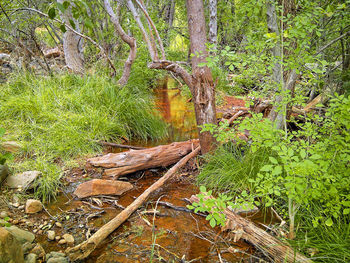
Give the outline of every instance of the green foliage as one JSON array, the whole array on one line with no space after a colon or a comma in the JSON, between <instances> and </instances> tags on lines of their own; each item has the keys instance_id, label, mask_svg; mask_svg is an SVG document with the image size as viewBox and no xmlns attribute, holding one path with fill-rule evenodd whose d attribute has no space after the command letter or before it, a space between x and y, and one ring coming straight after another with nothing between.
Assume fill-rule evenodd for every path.
<instances>
[{"instance_id":1,"label":"green foliage","mask_svg":"<svg viewBox=\"0 0 350 263\"><path fill-rule=\"evenodd\" d=\"M1 146L2 138L3 137L5 133L5 129L1 127L0 128L0 165L4 165L7 160L12 160L13 158L12 154L8 152L4 152L4 151Z\"/></svg>"},{"instance_id":2,"label":"green foliage","mask_svg":"<svg viewBox=\"0 0 350 263\"><path fill-rule=\"evenodd\" d=\"M145 140L152 139L157 140L166 135L166 126L154 110L150 97L144 89L119 88L115 82L102 75L87 75L83 77L72 75L61 75L54 77L34 77L28 73L10 80L7 84L1 86L0 113L2 124L7 129L9 138L20 142L25 146L21 155L35 160L40 158L47 161L48 170L54 170L49 164L60 161L66 162L77 156L99 152L101 148L95 141L99 140L117 141L121 138L134 139L138 138ZM51 183L47 177L47 183L42 184L43 196L50 191L48 185L56 180L55 178Z\"/></svg>"},{"instance_id":3,"label":"green foliage","mask_svg":"<svg viewBox=\"0 0 350 263\"><path fill-rule=\"evenodd\" d=\"M235 205L230 201L233 198L221 193L217 198L210 198L212 192L211 190L207 192L206 188L202 185L200 188L201 193L197 195L199 202L193 202L192 205L188 205L187 208L192 209L196 212L205 212L209 213L206 218L209 222L212 227L214 227L217 225L225 226L225 222L226 220L225 215L221 212L229 206Z\"/></svg>"}]
</instances>

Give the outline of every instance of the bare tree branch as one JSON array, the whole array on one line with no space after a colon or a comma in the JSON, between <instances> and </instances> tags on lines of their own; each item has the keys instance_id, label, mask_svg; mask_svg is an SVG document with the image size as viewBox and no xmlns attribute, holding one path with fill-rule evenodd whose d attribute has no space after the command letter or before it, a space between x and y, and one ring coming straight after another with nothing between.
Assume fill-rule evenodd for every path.
<instances>
[{"instance_id":1,"label":"bare tree branch","mask_svg":"<svg viewBox=\"0 0 350 263\"><path fill-rule=\"evenodd\" d=\"M132 37L125 33L119 22L120 5L118 5L117 10L115 14L109 2L109 0L104 0L104 3L106 10L110 17L112 22L114 25L118 34L124 42L128 44L130 48L129 56L125 62L124 67L123 73L121 77L118 82L121 86L125 86L128 81L130 75L131 69L131 67L136 57L137 50L136 45L136 38Z\"/></svg>"}]
</instances>

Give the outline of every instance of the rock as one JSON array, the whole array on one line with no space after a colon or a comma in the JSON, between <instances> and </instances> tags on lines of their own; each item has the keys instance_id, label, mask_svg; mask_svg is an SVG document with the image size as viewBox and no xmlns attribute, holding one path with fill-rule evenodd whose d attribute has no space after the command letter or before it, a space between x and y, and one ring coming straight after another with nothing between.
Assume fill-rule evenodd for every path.
<instances>
[{"instance_id":1,"label":"rock","mask_svg":"<svg viewBox=\"0 0 350 263\"><path fill-rule=\"evenodd\" d=\"M80 184L77 188L74 193L78 198L83 198L91 196L102 195L120 195L127 191L132 189L133 188L132 184L131 184L127 182L112 180L94 179L93 180Z\"/></svg>"},{"instance_id":2,"label":"rock","mask_svg":"<svg viewBox=\"0 0 350 263\"><path fill-rule=\"evenodd\" d=\"M52 241L55 240L55 234L56 236L55 231L50 230L47 232L48 238L48 239Z\"/></svg>"},{"instance_id":3,"label":"rock","mask_svg":"<svg viewBox=\"0 0 350 263\"><path fill-rule=\"evenodd\" d=\"M65 244L68 242L64 239L62 239L58 241L58 244L61 245Z\"/></svg>"},{"instance_id":4,"label":"rock","mask_svg":"<svg viewBox=\"0 0 350 263\"><path fill-rule=\"evenodd\" d=\"M8 217L8 213L5 211L1 211L0 216L0 218L5 219L3 218Z\"/></svg>"},{"instance_id":5,"label":"rock","mask_svg":"<svg viewBox=\"0 0 350 263\"><path fill-rule=\"evenodd\" d=\"M6 179L9 173L9 170L7 165L5 163L4 165L0 165L0 184Z\"/></svg>"},{"instance_id":6,"label":"rock","mask_svg":"<svg viewBox=\"0 0 350 263\"><path fill-rule=\"evenodd\" d=\"M20 205L18 208L18 209L23 210L25 209L25 205Z\"/></svg>"},{"instance_id":7,"label":"rock","mask_svg":"<svg viewBox=\"0 0 350 263\"><path fill-rule=\"evenodd\" d=\"M24 263L24 258L22 248L18 240L8 231L4 228L0 226L0 257L1 255L0 262L3 263Z\"/></svg>"},{"instance_id":8,"label":"rock","mask_svg":"<svg viewBox=\"0 0 350 263\"><path fill-rule=\"evenodd\" d=\"M13 153L17 153L22 147L22 145L17 142L13 141L7 141L2 143L2 147L5 151Z\"/></svg>"},{"instance_id":9,"label":"rock","mask_svg":"<svg viewBox=\"0 0 350 263\"><path fill-rule=\"evenodd\" d=\"M46 255L45 251L41 245L40 244L36 244L36 246L29 252L32 253L33 253L37 255L39 257L37 258L42 258L44 259Z\"/></svg>"},{"instance_id":10,"label":"rock","mask_svg":"<svg viewBox=\"0 0 350 263\"><path fill-rule=\"evenodd\" d=\"M62 53L58 47L54 47L56 48L47 49L49 50L44 50L43 53L46 58L59 57Z\"/></svg>"},{"instance_id":11,"label":"rock","mask_svg":"<svg viewBox=\"0 0 350 263\"><path fill-rule=\"evenodd\" d=\"M56 222L55 225L60 228L62 228L62 224L60 222Z\"/></svg>"},{"instance_id":12,"label":"rock","mask_svg":"<svg viewBox=\"0 0 350 263\"><path fill-rule=\"evenodd\" d=\"M7 177L6 182L7 186L11 188L20 188L24 190L29 189L34 181L41 173L38 171L29 171L19 174L11 175Z\"/></svg>"},{"instance_id":13,"label":"rock","mask_svg":"<svg viewBox=\"0 0 350 263\"><path fill-rule=\"evenodd\" d=\"M29 199L26 201L25 212L31 214L33 214L42 211L43 207L41 202L38 200L33 199Z\"/></svg>"},{"instance_id":14,"label":"rock","mask_svg":"<svg viewBox=\"0 0 350 263\"><path fill-rule=\"evenodd\" d=\"M5 229L11 233L21 244L23 244L27 242L31 243L34 241L35 237L35 235L28 231L23 230L15 226L11 226L9 227L5 227Z\"/></svg>"},{"instance_id":15,"label":"rock","mask_svg":"<svg viewBox=\"0 0 350 263\"><path fill-rule=\"evenodd\" d=\"M74 237L72 235L68 234L64 234L62 237L67 243L69 245L74 245Z\"/></svg>"},{"instance_id":16,"label":"rock","mask_svg":"<svg viewBox=\"0 0 350 263\"><path fill-rule=\"evenodd\" d=\"M69 261L66 257L64 253L56 252L50 252L50 253L46 255L46 257L47 263L69 263Z\"/></svg>"},{"instance_id":17,"label":"rock","mask_svg":"<svg viewBox=\"0 0 350 263\"><path fill-rule=\"evenodd\" d=\"M31 253L27 255L25 261L25 263L36 263L37 257L39 256L35 255L37 254Z\"/></svg>"},{"instance_id":18,"label":"rock","mask_svg":"<svg viewBox=\"0 0 350 263\"><path fill-rule=\"evenodd\" d=\"M22 249L24 254L26 254L34 248L35 244L29 243L30 242L26 242L26 243L22 245Z\"/></svg>"}]
</instances>

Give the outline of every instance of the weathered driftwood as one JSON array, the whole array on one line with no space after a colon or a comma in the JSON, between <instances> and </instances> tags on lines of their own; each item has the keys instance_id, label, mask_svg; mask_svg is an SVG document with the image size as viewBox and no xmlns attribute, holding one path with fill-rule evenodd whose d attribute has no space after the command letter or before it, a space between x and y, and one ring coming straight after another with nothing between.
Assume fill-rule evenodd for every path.
<instances>
[{"instance_id":1,"label":"weathered driftwood","mask_svg":"<svg viewBox=\"0 0 350 263\"><path fill-rule=\"evenodd\" d=\"M117 228L125 221L129 218L131 214L139 208L147 199L153 192L163 186L166 181L175 175L176 171L183 166L192 158L196 156L200 151L199 145L196 149L184 157L175 165L162 177L141 194L138 198L114 218L102 227L93 235L89 239L82 243L72 248L68 248L66 251L67 254L72 261L80 260L84 259L89 256L92 251L107 237Z\"/></svg>"},{"instance_id":2,"label":"weathered driftwood","mask_svg":"<svg viewBox=\"0 0 350 263\"><path fill-rule=\"evenodd\" d=\"M147 149L134 151L132 150L120 153L112 153L99 157L91 158L87 162L96 167L101 167L106 168L105 175L118 177L119 176L146 169L158 167L166 167L180 160L184 156L190 152L199 145L199 140L191 140L183 142L176 142L169 145L163 145Z\"/></svg>"},{"instance_id":3,"label":"weathered driftwood","mask_svg":"<svg viewBox=\"0 0 350 263\"><path fill-rule=\"evenodd\" d=\"M292 248L286 244L276 238L272 236L262 229L257 226L252 222L231 211L227 208L224 212L228 221L225 227L225 229L236 231L245 240L249 242L258 248L269 254L274 260L274 262L284 262L288 263L297 262L312 262L310 259L298 253ZM193 195L190 199L191 202L198 202L199 198Z\"/></svg>"}]
</instances>

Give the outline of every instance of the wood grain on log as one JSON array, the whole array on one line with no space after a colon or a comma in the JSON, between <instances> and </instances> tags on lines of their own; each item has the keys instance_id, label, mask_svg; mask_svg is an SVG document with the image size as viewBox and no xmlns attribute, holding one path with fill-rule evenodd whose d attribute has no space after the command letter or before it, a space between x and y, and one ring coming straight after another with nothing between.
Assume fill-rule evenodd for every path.
<instances>
[{"instance_id":1,"label":"wood grain on log","mask_svg":"<svg viewBox=\"0 0 350 263\"><path fill-rule=\"evenodd\" d=\"M310 259L301 254L297 252L291 247L274 237L269 234L265 231L254 224L254 223L227 209L224 211L227 221L225 228L231 230L238 231L242 234L241 238L251 243L259 249L269 254L274 260L274 262L285 262L289 263L296 262L312 262ZM190 199L191 202L199 202L199 198L193 194Z\"/></svg>"},{"instance_id":2,"label":"wood grain on log","mask_svg":"<svg viewBox=\"0 0 350 263\"><path fill-rule=\"evenodd\" d=\"M169 145L163 145L147 149L134 151L132 150L120 153L112 153L99 157L91 158L87 162L96 167L101 167L106 168L105 175L118 177L119 176L146 169L158 167L166 167L180 160L184 156L190 152L199 145L199 141L197 139L183 142L176 142Z\"/></svg>"},{"instance_id":3,"label":"wood grain on log","mask_svg":"<svg viewBox=\"0 0 350 263\"><path fill-rule=\"evenodd\" d=\"M117 228L125 221L129 218L131 214L139 208L148 198L153 192L163 186L168 179L175 175L177 170L185 165L189 160L197 155L200 151L200 145L196 149L184 157L175 165L162 177L141 194L138 198L114 218L102 227L93 235L89 239L82 243L72 248L67 249L66 252L69 257L71 261L82 260L89 256L94 249L107 237Z\"/></svg>"}]
</instances>

